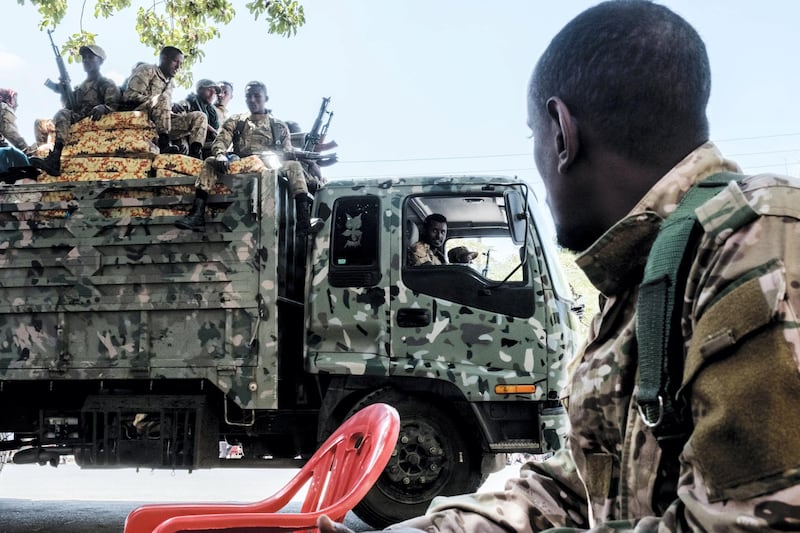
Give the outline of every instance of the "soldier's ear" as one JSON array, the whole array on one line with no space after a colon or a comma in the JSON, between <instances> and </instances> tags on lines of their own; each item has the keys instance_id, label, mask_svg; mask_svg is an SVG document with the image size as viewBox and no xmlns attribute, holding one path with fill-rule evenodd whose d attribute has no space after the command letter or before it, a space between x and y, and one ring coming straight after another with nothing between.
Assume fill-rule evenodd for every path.
<instances>
[{"instance_id":1,"label":"soldier's ear","mask_svg":"<svg viewBox=\"0 0 800 533\"><path fill-rule=\"evenodd\" d=\"M558 129L556 138L558 162L558 169L559 173L565 173L575 160L580 147L577 121L575 120L565 102L557 97L551 97L546 104L547 112L550 119L556 124Z\"/></svg>"}]
</instances>

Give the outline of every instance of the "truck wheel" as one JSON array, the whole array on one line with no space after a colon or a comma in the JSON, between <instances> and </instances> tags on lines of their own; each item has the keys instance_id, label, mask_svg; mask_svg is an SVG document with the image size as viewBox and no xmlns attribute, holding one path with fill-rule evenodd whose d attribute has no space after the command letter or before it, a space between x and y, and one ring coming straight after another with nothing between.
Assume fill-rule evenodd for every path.
<instances>
[{"instance_id":1,"label":"truck wheel","mask_svg":"<svg viewBox=\"0 0 800 533\"><path fill-rule=\"evenodd\" d=\"M0 450L0 471L1 471L5 463L9 462L13 453L12 451L4 451ZM12 440L14 437L14 433L0 433L0 441Z\"/></svg>"},{"instance_id":2,"label":"truck wheel","mask_svg":"<svg viewBox=\"0 0 800 533\"><path fill-rule=\"evenodd\" d=\"M464 433L464 424L457 424L454 416L442 407L442 399L418 397L395 390L380 390L369 395L353 407L348 416L369 404L381 402L394 406L400 414L400 432L394 453L384 471L372 489L354 509L356 515L371 526L378 528L423 514L435 496L461 494L474 492L482 482L479 444L474 439L468 440Z\"/></svg>"}]
</instances>

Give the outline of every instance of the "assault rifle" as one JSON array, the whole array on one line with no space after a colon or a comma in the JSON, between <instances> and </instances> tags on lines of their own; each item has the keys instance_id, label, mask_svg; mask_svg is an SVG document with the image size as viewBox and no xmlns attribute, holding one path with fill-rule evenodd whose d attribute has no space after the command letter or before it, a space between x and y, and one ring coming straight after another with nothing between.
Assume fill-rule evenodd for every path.
<instances>
[{"instance_id":1,"label":"assault rifle","mask_svg":"<svg viewBox=\"0 0 800 533\"><path fill-rule=\"evenodd\" d=\"M59 73L59 81L57 84L48 78L44 83L46 87L61 95L64 106L69 109L75 110L75 100L71 85L71 81L60 52L58 48L55 44L52 37L52 30L48 29L47 32L54 52Z\"/></svg>"},{"instance_id":2,"label":"assault rifle","mask_svg":"<svg viewBox=\"0 0 800 533\"><path fill-rule=\"evenodd\" d=\"M320 141L322 137L321 132L322 122L326 113L332 116L332 112L328 112L327 108L331 97L323 97L319 112L310 131L306 135L305 142L303 148L304 151L311 152L315 151L317 145ZM330 120L330 118L325 126L325 130L326 132Z\"/></svg>"}]
</instances>

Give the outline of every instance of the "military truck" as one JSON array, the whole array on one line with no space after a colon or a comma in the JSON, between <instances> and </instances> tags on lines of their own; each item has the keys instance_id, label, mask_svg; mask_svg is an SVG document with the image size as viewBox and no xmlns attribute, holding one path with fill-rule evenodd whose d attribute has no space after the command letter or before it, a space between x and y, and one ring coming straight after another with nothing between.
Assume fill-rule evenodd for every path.
<instances>
[{"instance_id":1,"label":"military truck","mask_svg":"<svg viewBox=\"0 0 800 533\"><path fill-rule=\"evenodd\" d=\"M375 487L355 511L374 527L422 513L434 496L474 491L510 452L546 453L562 446L563 412L557 399L565 366L574 349L576 325L570 295L550 241L541 234L541 217L531 190L520 180L504 177L441 177L334 180L316 192L313 213L323 227L305 239L295 233L295 215L286 184L269 170L221 177L221 190L211 195L205 232L178 230L173 223L191 204L192 176L0 185L0 430L8 438L0 446L19 464L58 464L61 455L72 455L82 468L140 467L174 469L299 466L348 415L373 402L388 402L400 410L402 427L394 455ZM408 249L418 238L426 215L440 213L448 219L447 249L460 245L478 253L475 263L409 267ZM231 462L220 444L240 446L244 454Z\"/></svg>"}]
</instances>

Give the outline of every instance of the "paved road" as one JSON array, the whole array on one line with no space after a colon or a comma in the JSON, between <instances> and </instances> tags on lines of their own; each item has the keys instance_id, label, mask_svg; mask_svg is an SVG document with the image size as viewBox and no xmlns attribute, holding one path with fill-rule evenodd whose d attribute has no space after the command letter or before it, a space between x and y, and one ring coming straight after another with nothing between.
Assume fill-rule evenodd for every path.
<instances>
[{"instance_id":1,"label":"paved road","mask_svg":"<svg viewBox=\"0 0 800 533\"><path fill-rule=\"evenodd\" d=\"M65 464L58 467L6 464L0 474L0 533L122 533L125 518L132 509L146 502L189 501L201 502L222 501L255 501L273 493L290 479L297 470L287 469L230 469L199 470L191 473L126 469L120 470L82 470L73 464ZM491 476L481 490L493 490L502 486L504 479L515 473L519 466L508 468ZM350 512L345 523L357 532L371 529Z\"/></svg>"},{"instance_id":2,"label":"paved road","mask_svg":"<svg viewBox=\"0 0 800 533\"><path fill-rule=\"evenodd\" d=\"M0 474L0 533L122 533L127 514L142 503L176 501L212 502L217 501L255 501L271 494L289 480L296 470L288 469L224 469L172 472L128 469L118 470L82 470L73 464L63 464L56 468L48 466L6 464ZM357 531L364 531L370 528L350 512L346 521L348 526ZM293 502L287 510L299 510L299 502Z\"/></svg>"},{"instance_id":3,"label":"paved road","mask_svg":"<svg viewBox=\"0 0 800 533\"><path fill-rule=\"evenodd\" d=\"M36 500L0 499L0 532L5 533L122 533L125 519L128 513L143 502L106 501L54 500ZM370 528L350 512L345 523L355 531L366 531ZM299 510L299 504L295 504L295 510Z\"/></svg>"}]
</instances>

